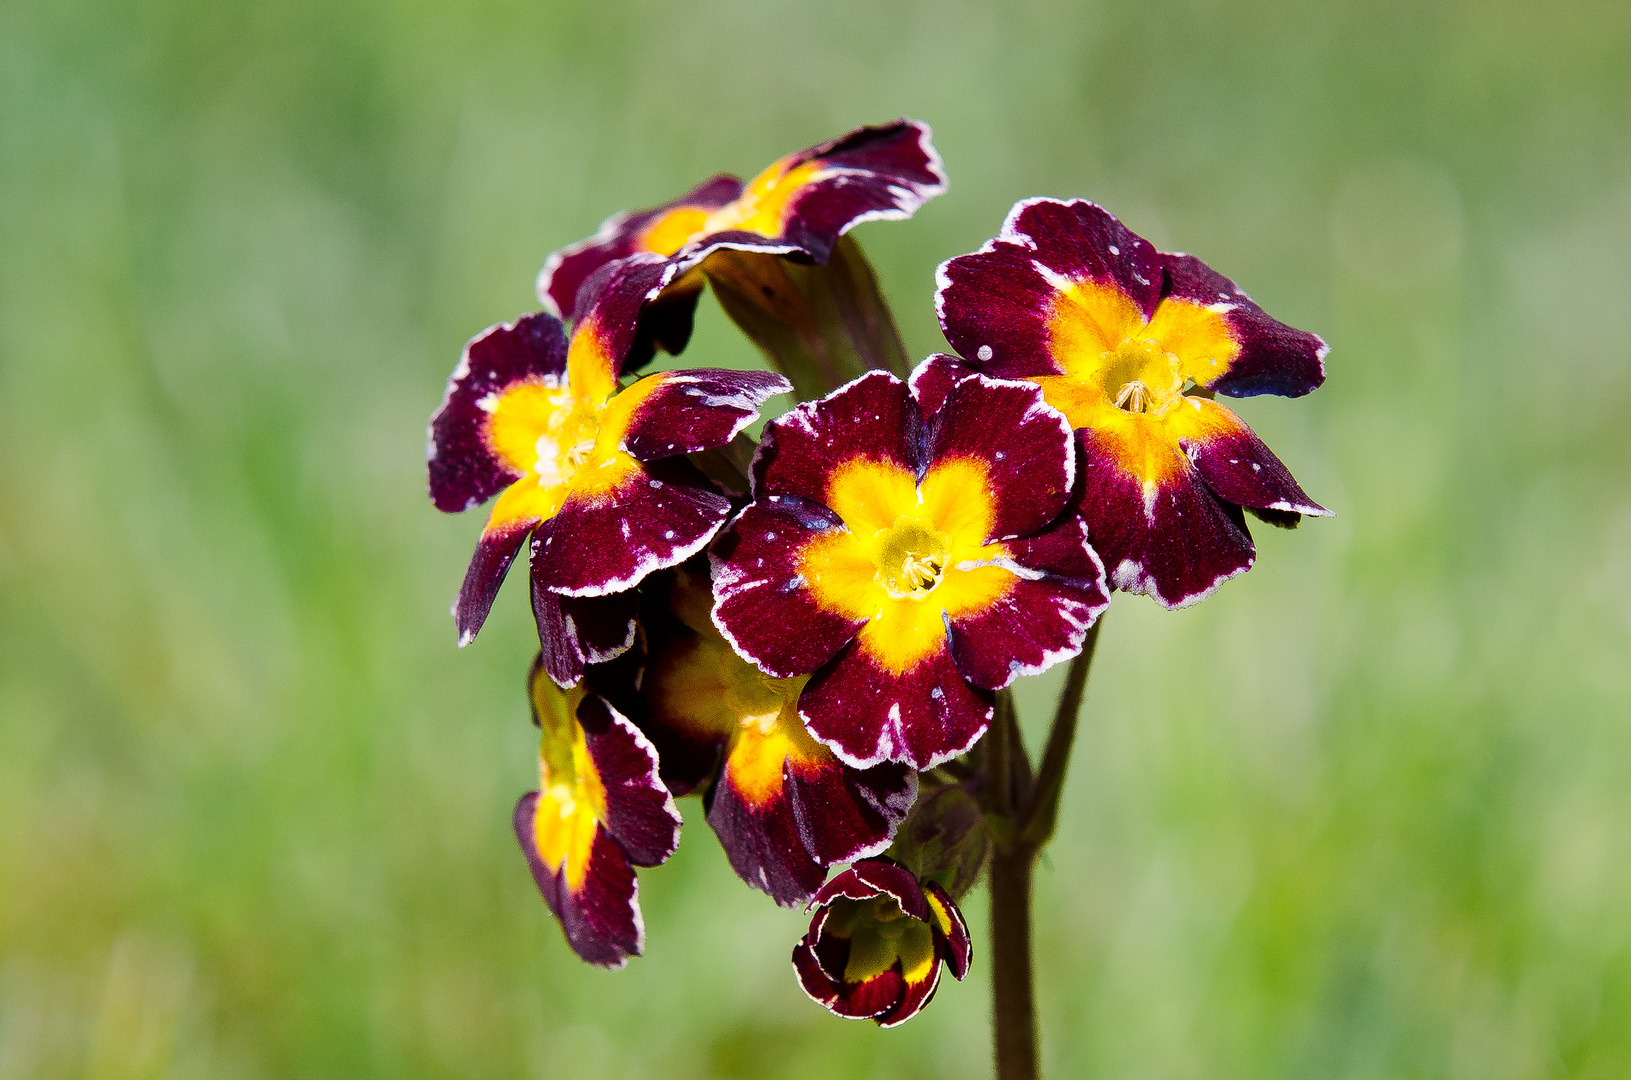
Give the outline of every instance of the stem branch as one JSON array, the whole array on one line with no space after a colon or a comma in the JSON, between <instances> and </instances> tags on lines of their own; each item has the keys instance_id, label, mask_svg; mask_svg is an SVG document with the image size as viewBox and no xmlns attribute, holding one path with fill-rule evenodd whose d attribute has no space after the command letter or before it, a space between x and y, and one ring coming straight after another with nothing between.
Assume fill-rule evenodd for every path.
<instances>
[{"instance_id":1,"label":"stem branch","mask_svg":"<svg viewBox=\"0 0 1631 1080\"><path fill-rule=\"evenodd\" d=\"M1021 808L1022 817L1021 844L1037 851L1051 839L1056 825L1059 801L1076 731L1078 717L1103 619L1102 615L1089 629L1081 651L1072 662L1058 704L1038 775L1027 805Z\"/></svg>"}]
</instances>

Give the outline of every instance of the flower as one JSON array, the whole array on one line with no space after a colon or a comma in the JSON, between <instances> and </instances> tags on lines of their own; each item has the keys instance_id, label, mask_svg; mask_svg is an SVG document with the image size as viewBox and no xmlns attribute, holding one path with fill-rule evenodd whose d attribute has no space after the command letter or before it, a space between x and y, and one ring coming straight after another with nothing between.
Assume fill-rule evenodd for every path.
<instances>
[{"instance_id":1,"label":"flower","mask_svg":"<svg viewBox=\"0 0 1631 1080\"><path fill-rule=\"evenodd\" d=\"M1071 429L1034 386L970 373L943 359L920 364L909 385L884 372L869 372L819 401L804 404L768 425L752 469L752 498L711 548L716 603L712 617L733 647L775 679L811 675L797 706L811 733L856 769L896 760L921 771L964 751L984 732L992 716L992 692L1077 653L1092 622L1109 602L1102 568L1079 518L1065 514L1075 477Z\"/></svg>"},{"instance_id":2,"label":"flower","mask_svg":"<svg viewBox=\"0 0 1631 1080\"><path fill-rule=\"evenodd\" d=\"M811 998L842 1018L871 1019L884 1028L904 1023L928 1004L938 986L942 961L959 981L968 971L972 943L960 912L942 888L934 883L923 884L901 865L885 857L859 861L824 886L810 903L816 910L807 933L793 951L793 967L802 987Z\"/></svg>"},{"instance_id":3,"label":"flower","mask_svg":"<svg viewBox=\"0 0 1631 1080\"><path fill-rule=\"evenodd\" d=\"M658 373L619 388L620 365L634 337L640 306L670 280L675 269L656 256L638 255L605 267L585 291L592 303L575 325L569 344L558 319L542 312L487 330L468 344L430 427L428 470L432 500L442 511L463 512L498 494L453 610L462 646L477 634L511 562L529 534L533 605L547 671L563 686L577 682L585 664L609 659L631 643L636 600L625 592L653 570L678 564L705 546L728 515L731 503L682 455L725 444L754 419L764 399L791 388L784 378L769 373L702 369Z\"/></svg>"},{"instance_id":4,"label":"flower","mask_svg":"<svg viewBox=\"0 0 1631 1080\"><path fill-rule=\"evenodd\" d=\"M580 686L564 691L547 678L541 655L534 663L528 679L533 718L540 731L540 788L521 797L514 812L514 829L540 892L561 924L569 945L587 963L617 968L642 951L644 936L633 866L658 866L677 848L681 821L670 793L658 778L656 750L640 731L604 700Z\"/></svg>"},{"instance_id":5,"label":"flower","mask_svg":"<svg viewBox=\"0 0 1631 1080\"><path fill-rule=\"evenodd\" d=\"M654 588L654 610L643 620L653 653L641 686L645 707L639 720L659 752L665 784L679 796L706 786L706 815L739 876L783 905L806 901L822 883L828 866L884 851L917 796L916 774L891 762L860 771L844 764L807 733L796 704L808 677L781 679L769 677L733 652L708 617L712 599L706 572L675 571L668 589Z\"/></svg>"},{"instance_id":6,"label":"flower","mask_svg":"<svg viewBox=\"0 0 1631 1080\"><path fill-rule=\"evenodd\" d=\"M713 177L672 202L651 209L612 216L594 236L550 255L538 279L538 297L547 310L566 319L584 308L583 285L605 264L639 251L674 257L681 272L647 312L628 366L636 366L650 358L653 344L677 354L688 341L702 278L695 270L714 252L730 248L765 255L782 255L825 264L841 236L863 221L909 218L925 201L946 191L947 180L926 124L902 119L885 125L859 127L845 135L778 160L746 184L728 173Z\"/></svg>"},{"instance_id":7,"label":"flower","mask_svg":"<svg viewBox=\"0 0 1631 1080\"><path fill-rule=\"evenodd\" d=\"M1241 508L1275 524L1292 526L1304 515L1325 516L1330 512L1311 501L1281 462L1232 411L1212 399L1214 394L1303 396L1324 382L1324 341L1271 319L1233 283L1192 256L1159 252L1099 206L1083 200L1030 199L1015 205L998 236L975 253L950 259L939 268L936 303L946 338L970 366L991 376L1032 380L1080 433L1083 516L1116 588L1151 595L1169 609L1196 602L1253 564L1255 551Z\"/></svg>"}]
</instances>

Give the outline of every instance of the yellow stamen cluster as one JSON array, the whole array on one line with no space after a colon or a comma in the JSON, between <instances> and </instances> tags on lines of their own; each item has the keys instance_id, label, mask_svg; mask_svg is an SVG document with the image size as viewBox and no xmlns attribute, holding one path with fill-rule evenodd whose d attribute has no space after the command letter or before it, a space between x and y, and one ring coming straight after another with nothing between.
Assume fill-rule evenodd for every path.
<instances>
[{"instance_id":1,"label":"yellow stamen cluster","mask_svg":"<svg viewBox=\"0 0 1631 1080\"><path fill-rule=\"evenodd\" d=\"M1160 342L1143 337L1126 339L1102 355L1101 385L1116 407L1128 412L1162 414L1180 398L1186 380L1181 373L1178 358L1165 350Z\"/></svg>"},{"instance_id":2,"label":"yellow stamen cluster","mask_svg":"<svg viewBox=\"0 0 1631 1080\"><path fill-rule=\"evenodd\" d=\"M904 518L883 532L878 549L877 581L890 596L897 598L923 598L939 584L947 564L950 546L947 537L913 518Z\"/></svg>"}]
</instances>

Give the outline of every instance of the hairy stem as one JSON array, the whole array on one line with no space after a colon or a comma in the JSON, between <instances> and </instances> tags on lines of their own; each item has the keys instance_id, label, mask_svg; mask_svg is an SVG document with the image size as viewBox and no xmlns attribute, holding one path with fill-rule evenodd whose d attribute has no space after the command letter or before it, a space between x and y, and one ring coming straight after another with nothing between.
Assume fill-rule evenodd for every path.
<instances>
[{"instance_id":1,"label":"hairy stem","mask_svg":"<svg viewBox=\"0 0 1631 1080\"><path fill-rule=\"evenodd\" d=\"M991 897L991 949L993 972L993 1040L997 1080L1037 1080L1039 1073L1031 939L1031 895L1036 856L1054 834L1060 796L1074 740L1078 717L1099 634L1099 622L1095 622L1068 672L1039 769L1033 781L1008 690L999 695L985 760L989 812L1002 821L989 870Z\"/></svg>"},{"instance_id":2,"label":"hairy stem","mask_svg":"<svg viewBox=\"0 0 1631 1080\"><path fill-rule=\"evenodd\" d=\"M990 867L993 985L993 1030L996 1073L998 1080L1036 1080L1038 1073L1038 1044L1032 972L1030 910L1034 852L1022 847L995 855Z\"/></svg>"}]
</instances>

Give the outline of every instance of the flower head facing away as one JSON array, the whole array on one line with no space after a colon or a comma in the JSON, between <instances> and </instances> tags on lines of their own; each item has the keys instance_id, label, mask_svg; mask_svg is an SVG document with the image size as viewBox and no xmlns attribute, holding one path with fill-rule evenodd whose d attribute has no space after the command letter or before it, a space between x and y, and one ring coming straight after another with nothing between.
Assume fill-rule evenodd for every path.
<instances>
[{"instance_id":1,"label":"flower head facing away","mask_svg":"<svg viewBox=\"0 0 1631 1080\"><path fill-rule=\"evenodd\" d=\"M678 795L703 790L707 817L738 876L784 905L808 900L825 879L827 866L876 854L886 848L917 796L916 773L890 762L863 770L851 768L808 734L796 706L808 678L774 679L735 654L710 620L711 594L705 572L693 573L689 566L673 573L667 590L651 587L653 604L644 621L653 656L641 682L641 723L660 752L663 781Z\"/></svg>"},{"instance_id":2,"label":"flower head facing away","mask_svg":"<svg viewBox=\"0 0 1631 1080\"><path fill-rule=\"evenodd\" d=\"M888 124L860 127L840 137L780 159L747 183L729 174L714 176L674 201L652 209L615 215L604 223L596 235L551 255L538 278L538 295L547 310L567 319L584 309L591 277L610 262L641 252L672 258L679 272L648 308L628 365L637 366L650 357L653 344L677 354L686 344L702 279L694 270L714 251L732 249L826 263L839 238L862 221L909 218L925 201L946 191L946 177L926 124L902 119Z\"/></svg>"},{"instance_id":3,"label":"flower head facing away","mask_svg":"<svg viewBox=\"0 0 1631 1080\"><path fill-rule=\"evenodd\" d=\"M767 426L752 472L752 501L730 524L712 550L716 623L737 651L776 679L810 675L797 706L811 733L856 769L894 760L922 770L968 749L990 723L993 691L1079 652L1086 630L1108 603L1103 571L1079 519L1065 514L1074 482L1074 454L1069 427L1035 387L960 371L949 360L933 359L920 366L910 385L882 372L870 372L820 401L803 404Z\"/></svg>"},{"instance_id":4,"label":"flower head facing away","mask_svg":"<svg viewBox=\"0 0 1631 1080\"><path fill-rule=\"evenodd\" d=\"M955 902L935 883L922 884L909 870L888 858L861 860L826 884L810 903L816 911L807 934L793 951L793 966L803 988L811 998L841 1017L873 1020L881 1026L892 1027L908 1020L930 1002L938 986L942 962L959 981L967 974L971 950L970 936Z\"/></svg>"},{"instance_id":5,"label":"flower head facing away","mask_svg":"<svg viewBox=\"0 0 1631 1080\"><path fill-rule=\"evenodd\" d=\"M633 341L640 307L672 277L673 268L654 256L627 259L603 270L584 292L592 298L568 342L558 319L539 313L487 331L469 342L431 425L428 464L431 495L438 508L452 513L469 509L497 494L454 609L462 644L480 629L511 561L529 536L533 602L547 671L564 686L576 682L585 663L608 659L632 641L633 597L618 597L653 570L677 564L702 548L727 517L730 503L682 455L724 444L755 418L765 399L790 388L785 379L768 373L700 369L659 373L620 387L621 362Z\"/></svg>"},{"instance_id":6,"label":"flower head facing away","mask_svg":"<svg viewBox=\"0 0 1631 1080\"><path fill-rule=\"evenodd\" d=\"M1234 284L1192 256L1160 252L1097 205L1081 200L1031 199L1015 206L998 237L977 252L951 259L940 267L937 307L946 337L971 367L995 376L1033 381L1081 434L1082 514L1116 588L1150 594L1169 608L1195 602L1252 564L1255 551L1240 509L1245 508L1276 524L1294 524L1300 516L1329 514L1305 494L1282 463L1215 394L1302 396L1323 382L1326 347L1318 337L1275 322Z\"/></svg>"},{"instance_id":7,"label":"flower head facing away","mask_svg":"<svg viewBox=\"0 0 1631 1080\"><path fill-rule=\"evenodd\" d=\"M581 686L563 691L548 677L539 658L528 678L534 721L540 732L540 788L521 798L513 815L516 834L541 894L561 924L569 944L582 959L601 966L618 967L643 949L643 929L637 900L634 866L655 866L665 861L677 847L681 822L671 795L658 777L656 752L644 735L610 705Z\"/></svg>"}]
</instances>

